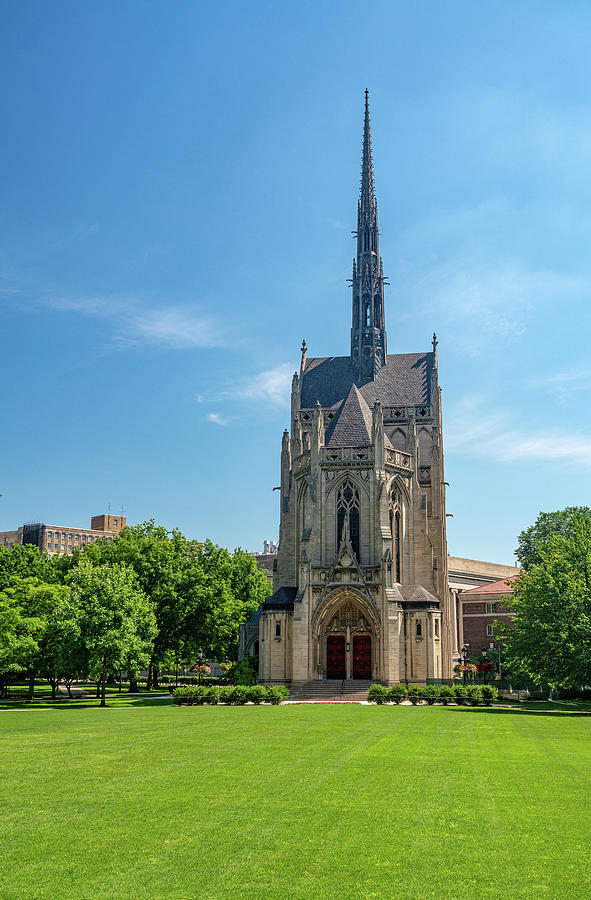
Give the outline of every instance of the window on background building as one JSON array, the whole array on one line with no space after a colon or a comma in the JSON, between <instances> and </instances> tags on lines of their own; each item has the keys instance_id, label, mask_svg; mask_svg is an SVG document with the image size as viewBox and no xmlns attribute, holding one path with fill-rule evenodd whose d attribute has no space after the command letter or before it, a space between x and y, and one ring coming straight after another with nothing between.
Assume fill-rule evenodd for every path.
<instances>
[{"instance_id":1,"label":"window on background building","mask_svg":"<svg viewBox=\"0 0 591 900\"><path fill-rule=\"evenodd\" d=\"M497 604L495 603L486 603L486 613L488 614L495 613L497 610Z\"/></svg>"},{"instance_id":2,"label":"window on background building","mask_svg":"<svg viewBox=\"0 0 591 900\"><path fill-rule=\"evenodd\" d=\"M278 638L282 637L281 636L281 625L280 623L276 623L275 630L275 636Z\"/></svg>"},{"instance_id":3,"label":"window on background building","mask_svg":"<svg viewBox=\"0 0 591 900\"><path fill-rule=\"evenodd\" d=\"M65 544L61 544L61 550L65 550Z\"/></svg>"},{"instance_id":4,"label":"window on background building","mask_svg":"<svg viewBox=\"0 0 591 900\"><path fill-rule=\"evenodd\" d=\"M52 538L52 531L48 531L47 534L48 538Z\"/></svg>"},{"instance_id":5,"label":"window on background building","mask_svg":"<svg viewBox=\"0 0 591 900\"><path fill-rule=\"evenodd\" d=\"M486 627L486 633L488 637L494 637L494 625L489 623Z\"/></svg>"},{"instance_id":6,"label":"window on background building","mask_svg":"<svg viewBox=\"0 0 591 900\"><path fill-rule=\"evenodd\" d=\"M77 533L75 536L75 540L77 541L81 538L80 537Z\"/></svg>"},{"instance_id":7,"label":"window on background building","mask_svg":"<svg viewBox=\"0 0 591 900\"><path fill-rule=\"evenodd\" d=\"M119 524L118 523L118 521L116 517L114 520L113 519L115 525Z\"/></svg>"},{"instance_id":8,"label":"window on background building","mask_svg":"<svg viewBox=\"0 0 591 900\"><path fill-rule=\"evenodd\" d=\"M416 637L421 637L422 635L422 624L419 620L416 623Z\"/></svg>"},{"instance_id":9,"label":"window on background building","mask_svg":"<svg viewBox=\"0 0 591 900\"><path fill-rule=\"evenodd\" d=\"M437 619L434 620L435 636L437 638L439 638L439 620Z\"/></svg>"}]
</instances>

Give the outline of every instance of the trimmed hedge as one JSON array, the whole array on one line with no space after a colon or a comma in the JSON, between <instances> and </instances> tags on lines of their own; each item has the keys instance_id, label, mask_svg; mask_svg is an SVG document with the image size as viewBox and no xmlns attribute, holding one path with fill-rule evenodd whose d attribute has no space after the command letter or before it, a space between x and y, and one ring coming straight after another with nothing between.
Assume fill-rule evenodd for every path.
<instances>
[{"instance_id":1,"label":"trimmed hedge","mask_svg":"<svg viewBox=\"0 0 591 900\"><path fill-rule=\"evenodd\" d=\"M267 688L263 685L213 686L196 685L176 688L171 694L176 705L215 705L219 704L234 705L244 705L248 703L260 704L264 702L277 705L286 700L289 692L284 685L275 685Z\"/></svg>"},{"instance_id":2,"label":"trimmed hedge","mask_svg":"<svg viewBox=\"0 0 591 900\"><path fill-rule=\"evenodd\" d=\"M406 699L407 693L407 688L405 684L395 684L390 687L388 694L390 700L396 704L400 704L404 700Z\"/></svg>"},{"instance_id":3,"label":"trimmed hedge","mask_svg":"<svg viewBox=\"0 0 591 900\"><path fill-rule=\"evenodd\" d=\"M454 702L459 705L478 705L482 702L489 707L498 696L497 688L492 685L441 685L393 684L388 691L382 684L371 684L368 693L368 701L380 704L391 702L399 704L407 697L413 705L417 705L424 701L429 705L436 703L448 704Z\"/></svg>"},{"instance_id":4,"label":"trimmed hedge","mask_svg":"<svg viewBox=\"0 0 591 900\"><path fill-rule=\"evenodd\" d=\"M375 683L370 686L368 693L368 702L374 702L380 705L387 701L389 693L387 688L381 684Z\"/></svg>"}]
</instances>

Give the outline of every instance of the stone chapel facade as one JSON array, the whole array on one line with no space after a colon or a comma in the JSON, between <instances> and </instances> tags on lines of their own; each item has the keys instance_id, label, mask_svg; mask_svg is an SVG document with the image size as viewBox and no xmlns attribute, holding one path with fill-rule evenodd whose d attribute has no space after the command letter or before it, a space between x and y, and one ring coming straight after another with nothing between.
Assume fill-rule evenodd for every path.
<instances>
[{"instance_id":1,"label":"stone chapel facade","mask_svg":"<svg viewBox=\"0 0 591 900\"><path fill-rule=\"evenodd\" d=\"M435 334L430 352L388 354L384 309L384 276L379 250L378 215L374 186L368 98L366 91L361 191L358 203L357 254L353 265L351 346L349 355L309 358L303 342L300 370L292 381L290 430L283 433L281 453L280 532L273 594L241 630L241 652L258 653L260 681L298 683L322 679L374 679L388 684L450 677L455 640L448 585L442 416Z\"/></svg>"}]
</instances>

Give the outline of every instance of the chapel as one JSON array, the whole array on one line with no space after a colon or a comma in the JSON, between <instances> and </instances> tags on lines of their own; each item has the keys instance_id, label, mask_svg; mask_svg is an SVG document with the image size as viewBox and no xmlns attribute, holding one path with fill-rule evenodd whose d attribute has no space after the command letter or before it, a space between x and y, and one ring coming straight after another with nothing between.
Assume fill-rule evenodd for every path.
<instances>
[{"instance_id":1,"label":"chapel","mask_svg":"<svg viewBox=\"0 0 591 900\"><path fill-rule=\"evenodd\" d=\"M448 581L443 437L436 336L428 352L388 353L384 300L384 273L379 251L378 207L375 193L368 95L366 90L363 140L361 188L357 212L357 250L352 273L352 316L350 350L345 356L310 357L303 341L300 367L292 382L290 428L284 431L281 446L280 531L272 594L240 631L240 652L259 656L259 679L263 682L301 683L323 679L372 680L388 684L450 678L456 639Z\"/></svg>"}]
</instances>

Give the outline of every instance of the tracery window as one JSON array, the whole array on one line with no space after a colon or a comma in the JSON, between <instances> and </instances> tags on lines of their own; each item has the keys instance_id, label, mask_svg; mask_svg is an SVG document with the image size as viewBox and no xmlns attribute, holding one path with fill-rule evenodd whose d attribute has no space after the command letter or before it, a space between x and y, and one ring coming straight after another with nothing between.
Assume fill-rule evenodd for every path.
<instances>
[{"instance_id":1,"label":"tracery window","mask_svg":"<svg viewBox=\"0 0 591 900\"><path fill-rule=\"evenodd\" d=\"M360 559L360 530L359 528L360 516L359 492L356 486L347 480L341 486L338 493L337 502L337 547L339 547L342 539L346 520L348 520L350 541L352 549L358 560Z\"/></svg>"},{"instance_id":2,"label":"tracery window","mask_svg":"<svg viewBox=\"0 0 591 900\"><path fill-rule=\"evenodd\" d=\"M392 492L391 496L390 511L390 527L392 538L392 552L395 570L395 580L398 584L402 583L402 537L400 505L400 498L396 492Z\"/></svg>"}]
</instances>

